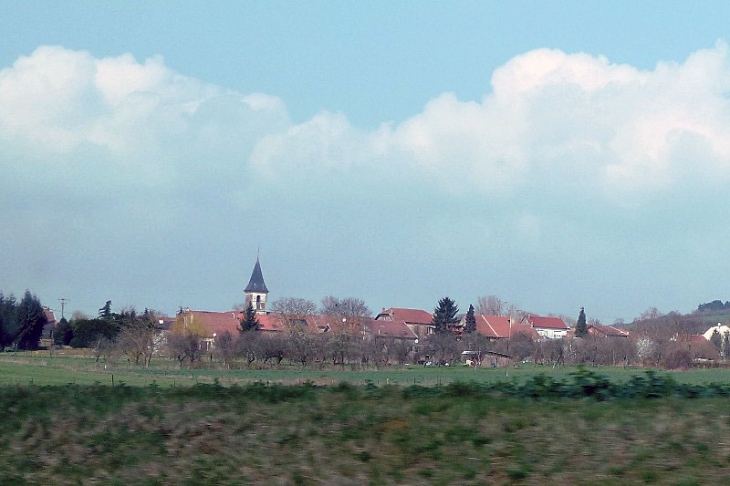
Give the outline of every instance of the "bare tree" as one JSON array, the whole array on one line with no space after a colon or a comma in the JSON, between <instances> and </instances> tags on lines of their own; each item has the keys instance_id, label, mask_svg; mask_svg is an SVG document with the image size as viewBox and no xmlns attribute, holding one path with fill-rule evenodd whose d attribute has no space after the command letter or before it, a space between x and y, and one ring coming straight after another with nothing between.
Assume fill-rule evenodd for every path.
<instances>
[{"instance_id":1,"label":"bare tree","mask_svg":"<svg viewBox=\"0 0 730 486\"><path fill-rule=\"evenodd\" d=\"M238 338L228 331L227 331L215 337L215 346L214 351L217 357L222 360L227 370L230 369L232 363L238 355Z\"/></svg>"},{"instance_id":2,"label":"bare tree","mask_svg":"<svg viewBox=\"0 0 730 486\"><path fill-rule=\"evenodd\" d=\"M522 361L529 357L533 356L535 349L535 344L532 338L524 333L518 332L512 334L511 338L507 339L507 354L512 357L513 360L518 361Z\"/></svg>"},{"instance_id":3,"label":"bare tree","mask_svg":"<svg viewBox=\"0 0 730 486\"><path fill-rule=\"evenodd\" d=\"M169 355L175 357L179 363L181 367L187 362L191 365L200 360L204 352L203 348L199 344L205 333L204 329L198 323L194 322L186 323L183 315L181 313L171 328L167 336L167 350Z\"/></svg>"},{"instance_id":4,"label":"bare tree","mask_svg":"<svg viewBox=\"0 0 730 486\"><path fill-rule=\"evenodd\" d=\"M299 298L290 297L278 299L271 304L271 310L278 315L285 329L291 333L302 331L306 326L307 320L315 314L317 309L316 304L310 300Z\"/></svg>"},{"instance_id":5,"label":"bare tree","mask_svg":"<svg viewBox=\"0 0 730 486\"><path fill-rule=\"evenodd\" d=\"M315 303L310 300L292 297L287 297L278 299L271 303L271 311L274 312L289 316L294 316L298 317L305 316L310 316L315 314L317 307Z\"/></svg>"},{"instance_id":6,"label":"bare tree","mask_svg":"<svg viewBox=\"0 0 730 486\"><path fill-rule=\"evenodd\" d=\"M607 337L607 338L597 338L597 363L603 365L610 365L614 366L621 365L625 367L636 361L636 347L634 343L627 338L617 338Z\"/></svg>"},{"instance_id":7,"label":"bare tree","mask_svg":"<svg viewBox=\"0 0 730 486\"><path fill-rule=\"evenodd\" d=\"M203 354L203 350L200 345L199 337L193 334L169 334L167 341L168 353L176 358L182 368L186 362L191 365L200 360Z\"/></svg>"},{"instance_id":8,"label":"bare tree","mask_svg":"<svg viewBox=\"0 0 730 486\"><path fill-rule=\"evenodd\" d=\"M448 363L450 364L455 361L459 353L458 336L452 333L442 333L440 334L433 334L428 337L427 345L429 350L432 361L439 365Z\"/></svg>"},{"instance_id":9,"label":"bare tree","mask_svg":"<svg viewBox=\"0 0 730 486\"><path fill-rule=\"evenodd\" d=\"M478 297L476 309L476 313L482 315L493 315L500 316L505 313L505 303L498 297L494 295L490 295L486 296L482 296Z\"/></svg>"},{"instance_id":10,"label":"bare tree","mask_svg":"<svg viewBox=\"0 0 730 486\"><path fill-rule=\"evenodd\" d=\"M397 362L398 365L402 366L406 364L413 355L413 342L409 340L394 338L390 338L386 340L385 345L388 351L389 357Z\"/></svg>"},{"instance_id":11,"label":"bare tree","mask_svg":"<svg viewBox=\"0 0 730 486\"><path fill-rule=\"evenodd\" d=\"M378 369L387 364L388 362L388 358L387 349L383 340L375 339L371 339L363 342L362 352L363 350L362 362L372 364Z\"/></svg>"},{"instance_id":12,"label":"bare tree","mask_svg":"<svg viewBox=\"0 0 730 486\"><path fill-rule=\"evenodd\" d=\"M280 365L283 360L287 356L289 345L288 340L288 336L279 333L272 335L261 335L258 343L260 348L260 357L266 363L270 363L277 366Z\"/></svg>"},{"instance_id":13,"label":"bare tree","mask_svg":"<svg viewBox=\"0 0 730 486\"><path fill-rule=\"evenodd\" d=\"M311 362L317 352L316 348L318 343L315 342L315 335L308 332L293 332L288 337L287 357L290 361L299 362L302 366L302 368L306 368L307 364Z\"/></svg>"},{"instance_id":14,"label":"bare tree","mask_svg":"<svg viewBox=\"0 0 730 486\"><path fill-rule=\"evenodd\" d=\"M362 341L358 334L354 334L346 332L335 332L326 334L327 339L326 346L328 355L331 359L333 366L340 365L344 369L345 365L357 359L358 355L357 345Z\"/></svg>"},{"instance_id":15,"label":"bare tree","mask_svg":"<svg viewBox=\"0 0 730 486\"><path fill-rule=\"evenodd\" d=\"M476 367L480 367L485 353L492 347L487 337L484 336L478 333L465 333L462 337L462 342L463 351L468 351L472 353L472 356L476 357Z\"/></svg>"},{"instance_id":16,"label":"bare tree","mask_svg":"<svg viewBox=\"0 0 730 486\"><path fill-rule=\"evenodd\" d=\"M155 350L155 337L157 330L157 319L154 312L146 309L144 314L140 316L136 315L133 311L123 311L121 315L121 329L116 340L118 348L138 365L141 359L144 366L148 368Z\"/></svg>"},{"instance_id":17,"label":"bare tree","mask_svg":"<svg viewBox=\"0 0 730 486\"><path fill-rule=\"evenodd\" d=\"M362 334L363 327L366 321L371 319L371 311L362 299L351 297L341 299L333 296L328 296L322 299L319 313L326 317L333 328L351 334Z\"/></svg>"}]
</instances>

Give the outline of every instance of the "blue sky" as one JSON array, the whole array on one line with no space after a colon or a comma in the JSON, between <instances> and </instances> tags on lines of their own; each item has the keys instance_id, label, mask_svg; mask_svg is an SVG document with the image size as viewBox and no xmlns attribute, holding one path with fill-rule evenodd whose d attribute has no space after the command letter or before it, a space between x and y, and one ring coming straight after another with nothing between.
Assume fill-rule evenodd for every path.
<instances>
[{"instance_id":1,"label":"blue sky","mask_svg":"<svg viewBox=\"0 0 730 486\"><path fill-rule=\"evenodd\" d=\"M372 310L393 306L431 309L446 294L465 308L481 295L494 294L527 311L577 316L580 307L605 322L632 318L649 307L687 312L703 301L728 300L724 250L730 231L723 226L725 188L730 177L730 65L726 38L730 6L720 2L449 2L53 2L6 2L0 10L0 155L1 291L20 295L27 287L54 308L60 296L70 299L69 308L93 313L110 298L116 306L149 307L172 313L180 306L223 311L240 301L258 251L272 298L296 296L318 300L326 295L363 297Z\"/></svg>"}]
</instances>

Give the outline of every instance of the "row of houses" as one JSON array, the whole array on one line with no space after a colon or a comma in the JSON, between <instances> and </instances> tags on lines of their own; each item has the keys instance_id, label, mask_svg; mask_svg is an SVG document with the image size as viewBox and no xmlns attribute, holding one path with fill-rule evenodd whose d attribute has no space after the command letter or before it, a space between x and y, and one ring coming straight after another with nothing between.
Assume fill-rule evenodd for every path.
<instances>
[{"instance_id":1,"label":"row of houses","mask_svg":"<svg viewBox=\"0 0 730 486\"><path fill-rule=\"evenodd\" d=\"M256 313L260 333L283 333L297 330L315 333L338 332L349 326L349 331L362 334L364 339L380 338L406 340L416 344L435 332L432 312L420 309L391 307L387 309L383 308L374 318L363 318L349 323L340 321L337 317L324 315L287 315L271 312L267 309L267 299L269 291L265 282L258 257L248 284L244 290L245 306L251 305ZM476 315L476 332L493 341L512 338L523 334L533 340L548 339L558 339L570 336L573 331L561 318L526 314L520 316ZM160 331L167 331L177 322L186 329L194 329L201 334L203 345L207 350L213 347L216 337L226 333L237 334L243 315L242 311L233 310L224 312L193 310L186 308L174 317L161 317L159 321ZM611 326L591 325L588 329L591 334L603 337L628 337L628 332ZM49 324L44 328L43 339L52 340L56 322L52 310L45 308ZM466 326L466 316L462 316L455 330L460 333Z\"/></svg>"},{"instance_id":2,"label":"row of houses","mask_svg":"<svg viewBox=\"0 0 730 486\"><path fill-rule=\"evenodd\" d=\"M347 325L333 316L313 315L285 315L268 311L266 305L269 291L265 283L259 260L257 259L248 284L244 290L245 306L251 305L256 312L259 323L259 331L265 333L277 333L291 331L296 329L316 333L337 332ZM425 310L392 307L388 309L383 308L374 318L360 319L351 331L362 333L364 338L377 337L409 340L415 343L426 338L434 333L433 314ZM571 330L561 318L538 316L527 314L518 317L489 315L476 315L476 332L491 340L508 339L518 334L524 334L533 339L560 339L568 336ZM215 312L184 309L178 317L186 328L195 328L204 334L206 342L212 344L217 336L226 332L237 333L243 315L242 311ZM592 326L591 333L615 336L628 336L626 332L610 326ZM465 325L464 315L456 329L463 329Z\"/></svg>"}]
</instances>

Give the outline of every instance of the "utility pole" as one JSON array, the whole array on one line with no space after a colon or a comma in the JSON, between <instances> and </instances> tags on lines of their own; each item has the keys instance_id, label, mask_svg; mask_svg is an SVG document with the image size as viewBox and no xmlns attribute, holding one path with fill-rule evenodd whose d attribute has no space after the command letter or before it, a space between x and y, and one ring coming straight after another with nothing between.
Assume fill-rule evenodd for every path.
<instances>
[{"instance_id":1,"label":"utility pole","mask_svg":"<svg viewBox=\"0 0 730 486\"><path fill-rule=\"evenodd\" d=\"M62 308L62 319L64 319L64 315L65 305L68 300L69 299L63 298L59 298L61 299L57 299L61 302Z\"/></svg>"}]
</instances>

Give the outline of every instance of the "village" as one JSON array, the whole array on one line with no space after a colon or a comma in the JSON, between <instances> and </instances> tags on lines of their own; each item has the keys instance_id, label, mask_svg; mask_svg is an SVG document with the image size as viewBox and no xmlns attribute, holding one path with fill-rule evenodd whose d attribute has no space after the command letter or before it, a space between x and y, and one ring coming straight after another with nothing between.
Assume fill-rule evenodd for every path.
<instances>
[{"instance_id":1,"label":"village","mask_svg":"<svg viewBox=\"0 0 730 486\"><path fill-rule=\"evenodd\" d=\"M573 327L557 316L541 316L514 310L498 314L476 313L473 304L466 313L458 313L454 302L447 297L438 303L449 305L443 325L439 325L439 307L433 310L394 307L382 308L373 316L363 302L356 298L339 299L332 297L324 298L322 309L305 299L285 298L269 303L269 293L258 257L244 292L244 305L232 310L216 311L181 308L175 316L149 315L147 325L131 325L122 323L139 317L122 313L116 332L99 330L90 332L82 327L99 320L85 320L59 325L52 310L44 306L47 321L39 344L44 347L74 345L92 348L98 356L127 355L148 365L153 356L175 358L181 367L219 359L228 367L241 360L249 366L271 366L285 361L303 365L379 366L400 365L502 367L524 362L555 365L574 364L663 367L672 369L696 366L720 366L728 356L730 328L720 323L702 329L702 321L681 327L679 317L674 324L656 326L657 317L623 326L586 322L583 310ZM85 335L85 341L73 340L73 332Z\"/></svg>"}]
</instances>

